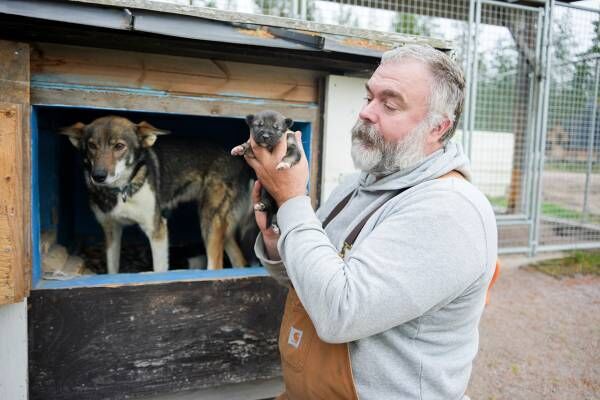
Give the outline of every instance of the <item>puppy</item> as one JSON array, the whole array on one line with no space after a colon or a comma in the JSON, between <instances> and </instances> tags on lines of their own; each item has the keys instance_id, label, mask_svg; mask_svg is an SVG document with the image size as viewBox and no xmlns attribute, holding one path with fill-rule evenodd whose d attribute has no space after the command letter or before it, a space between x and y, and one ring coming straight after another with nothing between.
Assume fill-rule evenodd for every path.
<instances>
[{"instance_id":1,"label":"puppy","mask_svg":"<svg viewBox=\"0 0 600 400\"><path fill-rule=\"evenodd\" d=\"M289 168L299 162L301 158L301 154L294 134L290 129L293 123L293 120L284 116L280 113L270 110L266 110L255 114L246 115L246 122L250 129L250 133L254 140L259 146L267 148L271 152L278 142L284 138L287 140L287 150L285 155L276 167L279 170ZM272 197L266 190L262 189L261 194L261 201L254 206L255 210L267 212L267 219L275 231L278 231L276 220L277 207L276 203ZM246 155L254 157L249 141L235 147L231 150L231 154L237 156Z\"/></svg>"},{"instance_id":2,"label":"puppy","mask_svg":"<svg viewBox=\"0 0 600 400\"><path fill-rule=\"evenodd\" d=\"M125 118L114 116L106 116L95 120L87 125L80 122L61 131L80 152L83 158L85 176L91 208L104 231L106 242L107 273L118 273L122 230L125 225L138 224L149 239L153 258L153 270L157 272L168 270L168 247L167 214L182 202L193 201L197 202L202 236L206 249L209 269L219 269L223 267L223 250L227 253L232 265L239 267L246 266L246 260L235 238L236 233L245 215L251 213L250 200L251 170L243 160L233 159L223 150L212 144L188 137L158 137L170 133L143 122L136 124Z\"/></svg>"}]
</instances>

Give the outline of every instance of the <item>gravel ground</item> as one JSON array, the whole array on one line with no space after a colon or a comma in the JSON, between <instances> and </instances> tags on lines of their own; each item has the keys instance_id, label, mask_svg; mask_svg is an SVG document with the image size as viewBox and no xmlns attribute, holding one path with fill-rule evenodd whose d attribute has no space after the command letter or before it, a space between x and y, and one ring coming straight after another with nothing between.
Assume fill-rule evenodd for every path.
<instances>
[{"instance_id":1,"label":"gravel ground","mask_svg":"<svg viewBox=\"0 0 600 400\"><path fill-rule=\"evenodd\" d=\"M491 302L485 310L480 327L480 351L474 365L470 386L467 392L473 400L533 400L537 399L576 400L600 400L600 277L585 276L557 279L528 268L503 268L502 274L492 292Z\"/></svg>"}]
</instances>

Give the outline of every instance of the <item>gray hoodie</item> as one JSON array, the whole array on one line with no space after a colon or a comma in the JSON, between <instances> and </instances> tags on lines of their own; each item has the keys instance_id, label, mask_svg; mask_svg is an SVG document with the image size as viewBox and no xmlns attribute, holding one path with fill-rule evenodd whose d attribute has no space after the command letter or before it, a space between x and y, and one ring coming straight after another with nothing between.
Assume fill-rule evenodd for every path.
<instances>
[{"instance_id":1,"label":"gray hoodie","mask_svg":"<svg viewBox=\"0 0 600 400\"><path fill-rule=\"evenodd\" d=\"M349 343L352 370L360 400L409 399L461 399L467 387L473 360L478 350L478 325L484 305L486 290L493 273L497 255L497 232L493 210L484 195L466 180L458 178L435 179L454 169L470 179L469 163L460 146L449 142L445 149L438 150L414 168L392 174L376 181L374 176L363 173L348 180L337 188L315 214L306 195L290 199L280 207L277 218L281 233L278 247L282 261L267 260L260 235L255 247L258 256L274 277L284 283L287 273L322 340L331 343ZM348 233L381 202L386 202L368 221L352 248L342 260L338 254ZM354 196L336 218L323 231L322 222L337 204L352 191ZM390 199L392 192L407 187L404 192Z\"/></svg>"}]
</instances>

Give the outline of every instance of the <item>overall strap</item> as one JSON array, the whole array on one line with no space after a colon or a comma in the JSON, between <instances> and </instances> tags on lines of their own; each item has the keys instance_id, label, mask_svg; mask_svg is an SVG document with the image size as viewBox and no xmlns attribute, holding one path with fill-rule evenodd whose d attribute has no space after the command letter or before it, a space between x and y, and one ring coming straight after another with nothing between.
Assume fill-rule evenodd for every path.
<instances>
[{"instance_id":1,"label":"overall strap","mask_svg":"<svg viewBox=\"0 0 600 400\"><path fill-rule=\"evenodd\" d=\"M329 214L322 224L323 228L325 228L339 213L346 205L349 201L350 199L353 195L355 191L352 191L339 203L335 206L331 213Z\"/></svg>"}]
</instances>

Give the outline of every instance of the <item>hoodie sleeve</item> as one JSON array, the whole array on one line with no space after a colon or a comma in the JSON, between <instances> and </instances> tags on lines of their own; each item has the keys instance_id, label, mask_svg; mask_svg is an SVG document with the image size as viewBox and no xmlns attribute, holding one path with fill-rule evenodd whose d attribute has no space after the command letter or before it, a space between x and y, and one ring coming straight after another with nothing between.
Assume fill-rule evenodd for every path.
<instances>
[{"instance_id":1,"label":"hoodie sleeve","mask_svg":"<svg viewBox=\"0 0 600 400\"><path fill-rule=\"evenodd\" d=\"M286 271L285 266L281 260L270 260L267 255L266 252L263 238L262 233L259 233L255 242L254 251L256 255L271 277L275 279L280 285L285 286L289 286L290 282L289 278Z\"/></svg>"},{"instance_id":2,"label":"hoodie sleeve","mask_svg":"<svg viewBox=\"0 0 600 400\"><path fill-rule=\"evenodd\" d=\"M488 237L480 212L466 197L453 190L430 190L425 193L411 195L410 200L374 215L362 232L349 255L343 260L327 237L311 207L309 198L304 196L291 199L282 205L277 216L282 234L278 246L289 276L321 339L333 343L349 342L379 333L416 318L451 301L462 293L483 274L493 261L489 260Z\"/></svg>"}]
</instances>

